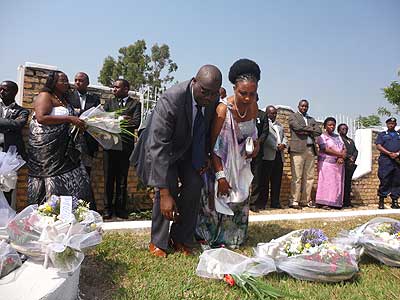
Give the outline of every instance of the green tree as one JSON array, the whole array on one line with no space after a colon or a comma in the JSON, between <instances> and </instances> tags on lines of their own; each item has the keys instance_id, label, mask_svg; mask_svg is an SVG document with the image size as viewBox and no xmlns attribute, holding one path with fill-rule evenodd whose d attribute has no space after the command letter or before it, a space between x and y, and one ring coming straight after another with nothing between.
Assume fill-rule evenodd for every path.
<instances>
[{"instance_id":1,"label":"green tree","mask_svg":"<svg viewBox=\"0 0 400 300\"><path fill-rule=\"evenodd\" d=\"M377 115L371 115L364 117L360 115L357 120L361 126L361 127L366 128L373 126L380 126L381 124L380 117Z\"/></svg>"},{"instance_id":2,"label":"green tree","mask_svg":"<svg viewBox=\"0 0 400 300\"><path fill-rule=\"evenodd\" d=\"M399 112L400 114L400 83L397 81L392 81L388 86L382 89L385 98L394 108L394 113L398 114ZM377 112L381 115L385 115L389 116L393 113L390 110L384 107L380 107ZM400 75L400 70L398 73L399 77Z\"/></svg>"},{"instance_id":3,"label":"green tree","mask_svg":"<svg viewBox=\"0 0 400 300\"><path fill-rule=\"evenodd\" d=\"M156 44L152 46L150 55L146 53L147 48L145 40L138 40L133 44L119 49L119 54L117 60L110 56L106 57L98 79L103 85L110 86L112 82L121 77L129 81L131 85L131 89L136 90L145 85L148 85L154 88L160 89L164 89L167 84L173 81L174 77L170 74L176 71L178 67L172 60L170 56L169 46L164 44L160 46Z\"/></svg>"},{"instance_id":4,"label":"green tree","mask_svg":"<svg viewBox=\"0 0 400 300\"><path fill-rule=\"evenodd\" d=\"M160 46L157 43L151 47L151 61L147 78L147 83L154 88L160 89L165 87L166 85L174 80L174 77L170 74L176 71L178 67L176 63L174 63L170 57L170 53L168 45L164 44Z\"/></svg>"}]
</instances>

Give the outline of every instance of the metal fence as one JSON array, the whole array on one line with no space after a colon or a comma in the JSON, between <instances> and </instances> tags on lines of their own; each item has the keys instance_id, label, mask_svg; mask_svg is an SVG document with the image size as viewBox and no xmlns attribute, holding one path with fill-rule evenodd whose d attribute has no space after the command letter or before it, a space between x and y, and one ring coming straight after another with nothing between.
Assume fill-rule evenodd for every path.
<instances>
[{"instance_id":1,"label":"metal fence","mask_svg":"<svg viewBox=\"0 0 400 300\"><path fill-rule=\"evenodd\" d=\"M362 128L360 122L355 118L340 114L338 115L329 115L321 117L321 116L315 119L321 122L322 122L328 117L333 117L336 119L337 125L343 123L347 125L349 129L348 132L348 136L353 139L354 139L356 130Z\"/></svg>"}]
</instances>

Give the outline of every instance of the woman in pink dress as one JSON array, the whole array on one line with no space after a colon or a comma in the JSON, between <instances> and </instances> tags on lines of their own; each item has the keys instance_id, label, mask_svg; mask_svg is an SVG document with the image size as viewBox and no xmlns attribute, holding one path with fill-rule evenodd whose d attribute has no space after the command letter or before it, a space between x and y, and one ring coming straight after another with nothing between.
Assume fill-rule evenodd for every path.
<instances>
[{"instance_id":1,"label":"woman in pink dress","mask_svg":"<svg viewBox=\"0 0 400 300\"><path fill-rule=\"evenodd\" d=\"M346 155L346 152L344 144L339 135L334 133L336 125L336 120L332 117L327 117L324 122L324 126L325 132L320 136L318 138L317 142L320 149L318 157L318 183L316 197L316 203L325 209L329 209L332 207L337 208L341 208L343 204L344 186L344 159Z\"/></svg>"}]
</instances>

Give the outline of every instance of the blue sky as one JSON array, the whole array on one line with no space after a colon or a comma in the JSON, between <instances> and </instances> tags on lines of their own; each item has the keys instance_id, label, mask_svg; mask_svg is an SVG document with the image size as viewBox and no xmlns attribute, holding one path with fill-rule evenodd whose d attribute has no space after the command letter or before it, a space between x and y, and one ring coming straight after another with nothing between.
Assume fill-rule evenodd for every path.
<instances>
[{"instance_id":1,"label":"blue sky","mask_svg":"<svg viewBox=\"0 0 400 300\"><path fill-rule=\"evenodd\" d=\"M255 60L260 66L262 71L259 92L262 106L269 104L280 104L296 107L299 98L308 98L310 102L310 114L317 116L342 113L351 116L373 114L379 106L386 105L381 89L393 80L400 80L396 73L400 70L400 0L334 0L307 0L213 1L209 0L197 1L74 1L15 1L3 2L0 23L0 79L16 80L16 68L27 61L57 66L68 74L71 80L77 71L86 71L95 84L104 58L108 55L116 56L118 49L141 39L145 39L149 47L155 42L169 44L172 57L179 67L175 75L177 80L183 81L193 76L201 65L208 63L216 64L224 74L224 85L230 95L233 89L227 79L228 69L236 59L246 57Z\"/></svg>"}]
</instances>

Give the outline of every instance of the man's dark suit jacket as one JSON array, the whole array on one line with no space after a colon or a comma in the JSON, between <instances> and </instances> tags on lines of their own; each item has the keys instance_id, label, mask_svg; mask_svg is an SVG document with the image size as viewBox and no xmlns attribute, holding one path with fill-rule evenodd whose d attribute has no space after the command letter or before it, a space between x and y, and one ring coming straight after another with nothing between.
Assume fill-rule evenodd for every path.
<instances>
[{"instance_id":1,"label":"man's dark suit jacket","mask_svg":"<svg viewBox=\"0 0 400 300\"><path fill-rule=\"evenodd\" d=\"M269 134L269 121L266 112L263 111L259 109L258 112L256 121L256 125L258 133L258 138L260 145L260 149L258 154L262 157L263 153L262 154L263 144L264 142L267 138Z\"/></svg>"},{"instance_id":2,"label":"man's dark suit jacket","mask_svg":"<svg viewBox=\"0 0 400 300\"><path fill-rule=\"evenodd\" d=\"M11 145L15 145L17 147L17 151L26 161L27 159L24 142L22 136L22 129L26 124L28 120L29 114L28 110L20 106L14 102L10 107L7 112L5 118L0 118L0 133L4 133L4 144L3 151L7 151Z\"/></svg>"},{"instance_id":3,"label":"man's dark suit jacket","mask_svg":"<svg viewBox=\"0 0 400 300\"><path fill-rule=\"evenodd\" d=\"M125 106L122 108L120 107L119 100L115 98L106 101L104 105L104 110L109 112L114 111L122 110L120 116L126 116L130 126L126 129L133 133L137 128L138 130L141 120L141 102L128 96ZM125 134L121 134L122 138L122 151L126 152L130 154L134 148L134 138Z\"/></svg>"},{"instance_id":4,"label":"man's dark suit jacket","mask_svg":"<svg viewBox=\"0 0 400 300\"><path fill-rule=\"evenodd\" d=\"M86 98L85 107L81 108L80 98L78 92L76 90L71 93L71 96L69 100L71 104L77 113L79 115L80 115L85 111L100 104L100 99L98 95L94 94L86 93ZM88 150L87 154L93 157L95 152L98 151L98 143L91 135L86 132L85 131L84 136Z\"/></svg>"},{"instance_id":5,"label":"man's dark suit jacket","mask_svg":"<svg viewBox=\"0 0 400 300\"><path fill-rule=\"evenodd\" d=\"M186 81L172 87L163 93L161 97L158 101L154 110L148 119L147 126L142 133L132 156L134 166L139 177L145 185L161 188L169 188L168 171L178 161L184 159L192 144L192 104L191 81ZM204 111L204 115L206 128L206 152L210 153L210 134L211 122L215 114L215 110L218 103L217 100L215 103L206 107Z\"/></svg>"},{"instance_id":6,"label":"man's dark suit jacket","mask_svg":"<svg viewBox=\"0 0 400 300\"><path fill-rule=\"evenodd\" d=\"M302 153L306 151L307 147L307 137L310 136L313 142L313 146L314 154L317 155L317 149L315 145L315 137L321 135L322 131L321 127L319 125L315 120L315 119L307 115L306 117L308 124L306 124L302 114L299 112L295 112L297 113L292 113L289 117L289 125L291 133L291 139L289 143L289 153ZM301 132L304 132L308 134L302 134Z\"/></svg>"}]
</instances>

